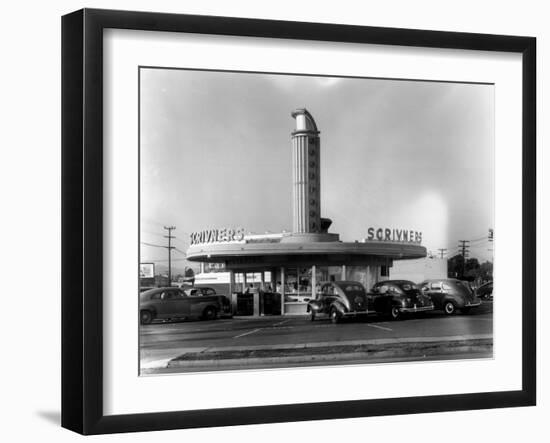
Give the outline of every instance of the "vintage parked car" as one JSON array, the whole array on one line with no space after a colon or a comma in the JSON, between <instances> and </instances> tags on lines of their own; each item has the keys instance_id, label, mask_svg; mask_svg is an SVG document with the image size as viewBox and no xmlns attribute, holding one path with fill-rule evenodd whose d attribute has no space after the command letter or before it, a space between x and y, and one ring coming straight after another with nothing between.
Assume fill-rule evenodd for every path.
<instances>
[{"instance_id":1,"label":"vintage parked car","mask_svg":"<svg viewBox=\"0 0 550 443\"><path fill-rule=\"evenodd\" d=\"M360 282L352 281L339 281L337 282L326 282L321 284L320 289L316 298L309 301L307 307L311 320L315 320L320 315L328 315L330 319L333 323L338 323L342 318L368 314L375 311L369 311L366 290Z\"/></svg>"},{"instance_id":2,"label":"vintage parked car","mask_svg":"<svg viewBox=\"0 0 550 443\"><path fill-rule=\"evenodd\" d=\"M491 281L481 285L477 288L475 292L477 296L481 299L492 300L493 298L493 281Z\"/></svg>"},{"instance_id":3,"label":"vintage parked car","mask_svg":"<svg viewBox=\"0 0 550 443\"><path fill-rule=\"evenodd\" d=\"M400 319L403 313L415 313L429 311L434 309L434 305L430 297L422 294L417 285L410 281L404 280L388 280L376 283L373 287L370 295L373 301L373 307L377 313L390 316L394 320Z\"/></svg>"},{"instance_id":4,"label":"vintage parked car","mask_svg":"<svg viewBox=\"0 0 550 443\"><path fill-rule=\"evenodd\" d=\"M180 288L172 287L159 288L151 289L140 294L140 320L141 324L148 324L156 319L163 320L176 319L199 318L207 320L212 320L217 318L222 315L230 315L231 308L229 300L225 296L216 294L208 295L190 295Z\"/></svg>"},{"instance_id":5,"label":"vintage parked car","mask_svg":"<svg viewBox=\"0 0 550 443\"><path fill-rule=\"evenodd\" d=\"M430 296L436 308L444 311L448 315L455 314L458 308L462 313L467 314L472 308L480 306L481 300L476 296L467 283L456 279L432 279L422 282L420 286L423 293Z\"/></svg>"}]
</instances>

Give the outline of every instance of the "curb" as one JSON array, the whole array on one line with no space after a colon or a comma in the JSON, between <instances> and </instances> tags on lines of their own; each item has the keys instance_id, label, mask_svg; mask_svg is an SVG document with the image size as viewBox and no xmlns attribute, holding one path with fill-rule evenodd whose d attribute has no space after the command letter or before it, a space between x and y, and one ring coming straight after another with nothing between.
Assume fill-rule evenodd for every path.
<instances>
[{"instance_id":1,"label":"curb","mask_svg":"<svg viewBox=\"0 0 550 443\"><path fill-rule=\"evenodd\" d=\"M254 366L276 365L280 367L286 364L308 363L312 364L336 362L340 364L352 362L368 363L371 359L386 359L418 357L423 358L454 355L466 353L473 354L479 354L485 357L492 357L493 342L492 337L469 339L412 341L399 340L399 345L388 347L388 340L377 340L385 343L365 343L352 345L336 346L332 342L330 347L324 347L323 352L315 352L320 346L309 347L305 345L298 348L284 348L285 352L297 355L254 357L254 350L249 349L234 352L248 352L249 354L235 358L231 358L232 351L216 352L220 357L205 358L209 354L215 352L191 353L183 354L167 362L163 369L179 368L184 369L224 369L231 367L250 368ZM261 350L265 352L276 349L268 349L264 348ZM359 349L345 349L359 346ZM198 358L192 359L194 353ZM284 351L281 346L278 351ZM226 358L222 357L225 352Z\"/></svg>"}]
</instances>

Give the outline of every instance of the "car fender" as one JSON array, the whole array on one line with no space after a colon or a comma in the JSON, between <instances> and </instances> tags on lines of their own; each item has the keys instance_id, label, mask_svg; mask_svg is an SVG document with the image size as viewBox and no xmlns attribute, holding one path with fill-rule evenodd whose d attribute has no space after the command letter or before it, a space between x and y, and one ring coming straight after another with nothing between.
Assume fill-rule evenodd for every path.
<instances>
[{"instance_id":1,"label":"car fender","mask_svg":"<svg viewBox=\"0 0 550 443\"><path fill-rule=\"evenodd\" d=\"M338 312L342 315L344 315L345 314L347 310L343 303L339 301L334 301L331 305L331 309L334 308L336 308Z\"/></svg>"},{"instance_id":2,"label":"car fender","mask_svg":"<svg viewBox=\"0 0 550 443\"><path fill-rule=\"evenodd\" d=\"M212 303L207 303L203 305L202 310L203 313L207 308L213 308L215 311L220 312L220 307L218 304L211 302Z\"/></svg>"},{"instance_id":3,"label":"car fender","mask_svg":"<svg viewBox=\"0 0 550 443\"><path fill-rule=\"evenodd\" d=\"M397 306L402 307L401 300L392 296L383 296L378 298L375 303L375 310L380 313L385 313L389 311L393 306Z\"/></svg>"},{"instance_id":4,"label":"car fender","mask_svg":"<svg viewBox=\"0 0 550 443\"><path fill-rule=\"evenodd\" d=\"M449 296L444 297L442 302L442 306L444 306L449 301L454 303L457 308L463 308L465 304L465 300L461 297L451 295L447 295Z\"/></svg>"},{"instance_id":5,"label":"car fender","mask_svg":"<svg viewBox=\"0 0 550 443\"><path fill-rule=\"evenodd\" d=\"M156 310L152 304L147 304L140 306L140 312L145 310L148 311L152 313L153 317L156 317L157 315L157 314Z\"/></svg>"},{"instance_id":6,"label":"car fender","mask_svg":"<svg viewBox=\"0 0 550 443\"><path fill-rule=\"evenodd\" d=\"M404 297L392 296L390 302L390 306L395 306L402 307L403 305L403 303Z\"/></svg>"},{"instance_id":7,"label":"car fender","mask_svg":"<svg viewBox=\"0 0 550 443\"><path fill-rule=\"evenodd\" d=\"M323 309L323 305L321 301L317 300L312 300L308 302L307 308L307 312L313 312L311 311L317 312L321 312Z\"/></svg>"},{"instance_id":8,"label":"car fender","mask_svg":"<svg viewBox=\"0 0 550 443\"><path fill-rule=\"evenodd\" d=\"M219 303L215 300L201 300L199 301L195 301L190 303L190 307L189 311L191 316L200 316L203 314L204 310L210 307L214 308L216 311L220 312Z\"/></svg>"},{"instance_id":9,"label":"car fender","mask_svg":"<svg viewBox=\"0 0 550 443\"><path fill-rule=\"evenodd\" d=\"M377 295L373 297L372 305L375 311L378 312L383 312L386 310L387 302L387 297L381 295Z\"/></svg>"}]
</instances>

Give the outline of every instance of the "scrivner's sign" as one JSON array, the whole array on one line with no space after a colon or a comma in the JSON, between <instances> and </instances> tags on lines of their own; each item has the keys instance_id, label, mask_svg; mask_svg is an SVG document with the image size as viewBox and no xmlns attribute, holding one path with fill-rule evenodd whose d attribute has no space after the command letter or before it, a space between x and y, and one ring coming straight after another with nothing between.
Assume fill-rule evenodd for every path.
<instances>
[{"instance_id":1,"label":"scrivner's sign","mask_svg":"<svg viewBox=\"0 0 550 443\"><path fill-rule=\"evenodd\" d=\"M368 237L364 240L369 241L383 241L400 242L420 244L422 241L422 232L415 231L411 230L402 229L380 228L369 227L367 233L368 231Z\"/></svg>"},{"instance_id":2,"label":"scrivner's sign","mask_svg":"<svg viewBox=\"0 0 550 443\"><path fill-rule=\"evenodd\" d=\"M244 240L244 228L238 228L234 229L230 228L221 228L219 229L212 229L195 232L190 234L190 243L191 245L207 243L239 242Z\"/></svg>"}]
</instances>

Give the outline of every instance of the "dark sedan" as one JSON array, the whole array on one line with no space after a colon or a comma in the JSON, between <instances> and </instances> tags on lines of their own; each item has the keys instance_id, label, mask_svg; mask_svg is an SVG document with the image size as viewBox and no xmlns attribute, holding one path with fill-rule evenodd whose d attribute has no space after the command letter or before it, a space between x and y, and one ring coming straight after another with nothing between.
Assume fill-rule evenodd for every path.
<instances>
[{"instance_id":1,"label":"dark sedan","mask_svg":"<svg viewBox=\"0 0 550 443\"><path fill-rule=\"evenodd\" d=\"M479 298L488 300L492 300L493 298L493 281L491 281L486 283L479 286L476 290L476 294Z\"/></svg>"},{"instance_id":2,"label":"dark sedan","mask_svg":"<svg viewBox=\"0 0 550 443\"><path fill-rule=\"evenodd\" d=\"M353 317L361 315L366 315L374 311L368 311L368 303L366 290L360 282L350 281L339 281L322 283L316 298L308 302L307 310L311 316L311 321L315 320L319 316L328 316L333 323L338 323L343 317Z\"/></svg>"},{"instance_id":3,"label":"dark sedan","mask_svg":"<svg viewBox=\"0 0 550 443\"><path fill-rule=\"evenodd\" d=\"M230 315L230 303L226 296L220 295L202 295L202 292L196 295L189 295L180 288L170 287L164 288L156 288L145 291L140 294L140 320L141 324L150 324L154 319L165 320L169 320L195 318L199 318L207 320L212 320L217 318L221 315Z\"/></svg>"},{"instance_id":4,"label":"dark sedan","mask_svg":"<svg viewBox=\"0 0 550 443\"><path fill-rule=\"evenodd\" d=\"M432 279L422 282L420 286L423 293L430 296L436 308L444 311L448 315L455 314L458 309L465 314L469 313L472 308L480 306L481 301L473 292L467 283L456 279Z\"/></svg>"},{"instance_id":5,"label":"dark sedan","mask_svg":"<svg viewBox=\"0 0 550 443\"><path fill-rule=\"evenodd\" d=\"M405 280L389 280L376 283L373 287L371 291L373 295L373 305L377 313L387 315L395 320L401 318L403 313L415 313L429 311L434 309L434 305L431 299L427 296L421 293L418 287L413 282Z\"/></svg>"}]
</instances>

